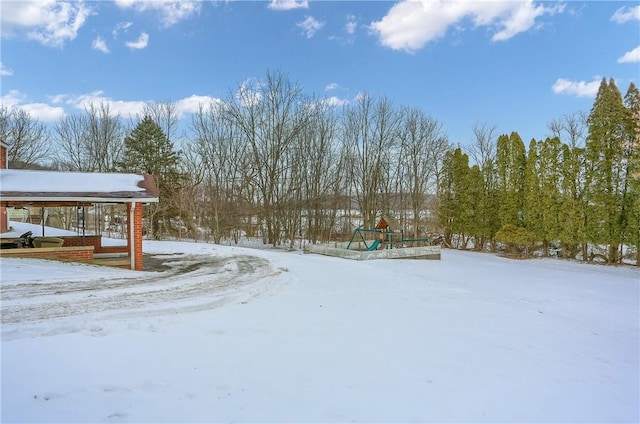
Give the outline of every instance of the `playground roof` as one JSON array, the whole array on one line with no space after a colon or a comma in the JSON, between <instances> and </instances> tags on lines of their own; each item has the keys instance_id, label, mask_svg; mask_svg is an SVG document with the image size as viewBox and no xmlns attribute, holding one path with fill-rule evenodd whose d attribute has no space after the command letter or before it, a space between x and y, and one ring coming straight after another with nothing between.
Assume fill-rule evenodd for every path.
<instances>
[{"instance_id":1,"label":"playground roof","mask_svg":"<svg viewBox=\"0 0 640 424\"><path fill-rule=\"evenodd\" d=\"M391 217L387 216L382 216L375 228L381 230L392 230L390 231L398 230L401 228L397 221Z\"/></svg>"}]
</instances>

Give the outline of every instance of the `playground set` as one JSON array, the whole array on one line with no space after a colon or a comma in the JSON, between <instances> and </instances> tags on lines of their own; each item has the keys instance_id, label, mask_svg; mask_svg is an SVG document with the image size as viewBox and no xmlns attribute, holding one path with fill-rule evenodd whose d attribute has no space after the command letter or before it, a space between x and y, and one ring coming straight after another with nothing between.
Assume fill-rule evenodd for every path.
<instances>
[{"instance_id":1,"label":"playground set","mask_svg":"<svg viewBox=\"0 0 640 424\"><path fill-rule=\"evenodd\" d=\"M403 230L395 230L391 227L397 227L390 218L382 217L374 229L357 228L354 232L346 248L350 249L355 240L358 245L358 250L362 250L360 244L361 242L364 246L366 251L374 251L380 249L388 249L399 248L406 247L409 245L414 246L425 245L429 244L429 238L406 238ZM367 235L374 235L373 240L367 240Z\"/></svg>"},{"instance_id":2,"label":"playground set","mask_svg":"<svg viewBox=\"0 0 640 424\"><path fill-rule=\"evenodd\" d=\"M308 245L307 252L358 260L394 258L440 259L440 245L430 246L428 238L406 238L404 230L393 229L398 227L390 217L382 217L376 226L372 229L362 228L355 229L348 243L333 243L329 245Z\"/></svg>"}]
</instances>

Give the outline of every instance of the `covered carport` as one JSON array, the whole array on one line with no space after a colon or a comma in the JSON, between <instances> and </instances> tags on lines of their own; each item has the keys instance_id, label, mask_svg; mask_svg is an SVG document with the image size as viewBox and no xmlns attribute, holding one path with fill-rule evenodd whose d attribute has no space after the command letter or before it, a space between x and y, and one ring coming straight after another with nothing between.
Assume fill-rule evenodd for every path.
<instances>
[{"instance_id":1,"label":"covered carport","mask_svg":"<svg viewBox=\"0 0 640 424\"><path fill-rule=\"evenodd\" d=\"M143 227L143 204L158 203L158 190L152 175L142 175L118 173L91 173L0 169L0 207L22 207L27 206L44 208L51 207L82 207L100 204L126 204L127 244L126 249L130 269L143 270L143 253L142 249ZM18 249L14 252L0 251L1 256L21 256L34 257L38 248ZM55 248L44 248L49 250L40 250L39 253L46 254L50 253L49 257L60 257L55 255ZM67 246L59 247L59 254L64 248L70 249L75 246ZM94 245L100 242L99 234Z\"/></svg>"}]
</instances>

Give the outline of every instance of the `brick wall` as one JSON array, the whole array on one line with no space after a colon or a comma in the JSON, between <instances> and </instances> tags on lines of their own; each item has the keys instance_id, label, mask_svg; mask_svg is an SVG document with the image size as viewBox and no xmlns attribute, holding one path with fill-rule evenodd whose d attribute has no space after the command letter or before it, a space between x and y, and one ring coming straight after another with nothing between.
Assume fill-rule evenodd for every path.
<instances>
[{"instance_id":1,"label":"brick wall","mask_svg":"<svg viewBox=\"0 0 640 424\"><path fill-rule=\"evenodd\" d=\"M64 240L63 246L67 247L76 246L94 246L94 250L101 246L101 236L97 235L88 235L86 236L64 236L58 237Z\"/></svg>"},{"instance_id":2,"label":"brick wall","mask_svg":"<svg viewBox=\"0 0 640 424\"><path fill-rule=\"evenodd\" d=\"M94 246L94 253L127 253L128 251L127 246L101 246L101 235L88 235L86 236L64 236L58 237L64 239L64 244L62 245L66 247L77 246Z\"/></svg>"},{"instance_id":3,"label":"brick wall","mask_svg":"<svg viewBox=\"0 0 640 424\"><path fill-rule=\"evenodd\" d=\"M128 253L127 247L125 246L99 246L101 247L95 249L94 252L97 253Z\"/></svg>"},{"instance_id":4,"label":"brick wall","mask_svg":"<svg viewBox=\"0 0 640 424\"><path fill-rule=\"evenodd\" d=\"M86 236L64 236L58 237L64 239L64 244L62 245L67 247L76 246L94 246L94 253L127 253L128 251L126 246L101 246L101 236L97 235L88 235Z\"/></svg>"},{"instance_id":5,"label":"brick wall","mask_svg":"<svg viewBox=\"0 0 640 424\"><path fill-rule=\"evenodd\" d=\"M0 249L0 257L11 257L64 260L78 262L86 262L94 260L94 250L93 246L84 246L66 247L43 248L29 248L7 249Z\"/></svg>"}]
</instances>

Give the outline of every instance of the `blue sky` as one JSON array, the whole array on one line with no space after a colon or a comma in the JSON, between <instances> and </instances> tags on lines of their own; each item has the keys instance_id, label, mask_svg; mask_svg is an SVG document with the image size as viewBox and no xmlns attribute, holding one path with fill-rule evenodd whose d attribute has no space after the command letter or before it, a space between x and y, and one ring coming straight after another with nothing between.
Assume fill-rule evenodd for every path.
<instances>
[{"instance_id":1,"label":"blue sky","mask_svg":"<svg viewBox=\"0 0 640 424\"><path fill-rule=\"evenodd\" d=\"M438 0L388 2L384 1L150 1L128 0L84 2L1 0L0 96L3 107L25 109L42 121L52 123L66 114L79 113L90 103L108 102L113 110L126 116L139 114L145 101L174 101L186 125L199 104L225 98L247 80L263 78L268 70L282 70L307 93L330 98L337 106L352 102L360 92L388 96L396 105L418 107L442 123L452 142L466 145L473 140L472 126L477 123L496 127L498 134L518 131L525 141L547 137L547 122L569 112L590 110L601 78L614 78L623 94L631 81L640 80L640 2L590 1L586 2Z\"/></svg>"}]
</instances>

